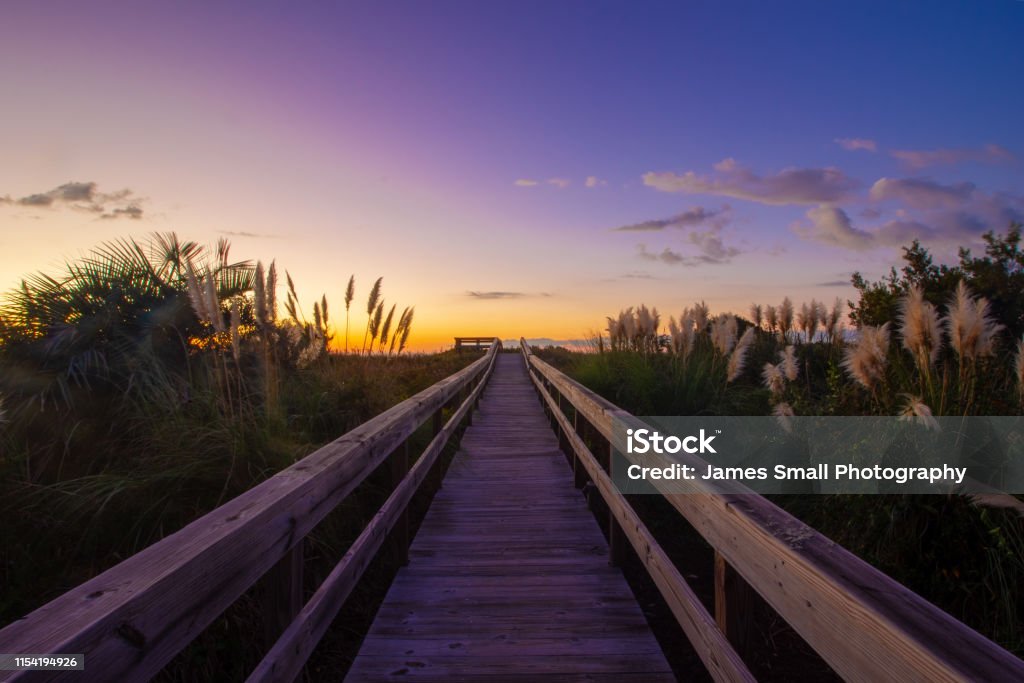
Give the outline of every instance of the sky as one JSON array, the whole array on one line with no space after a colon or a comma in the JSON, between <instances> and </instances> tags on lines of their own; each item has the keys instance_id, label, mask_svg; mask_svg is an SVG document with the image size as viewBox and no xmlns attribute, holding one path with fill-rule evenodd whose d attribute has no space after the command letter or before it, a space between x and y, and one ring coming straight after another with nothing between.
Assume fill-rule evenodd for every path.
<instances>
[{"instance_id":1,"label":"sky","mask_svg":"<svg viewBox=\"0 0 1024 683\"><path fill-rule=\"evenodd\" d=\"M362 329L369 286L381 275L387 302L415 306L414 348L436 350L460 335L580 339L604 327L604 317L633 304L656 306L666 317L701 299L715 312L746 313L751 303L852 298L851 272L877 279L900 260L901 247L917 237L943 261L1024 216L1024 87L1024 2L1013 0L898 2L533 2L24 2L4 2L0 49L0 288L9 291L30 271L52 272L106 240L170 231L207 245L227 237L235 258L276 262L290 273L307 308L324 293L338 312L349 275L357 277L352 328Z\"/></svg>"}]
</instances>

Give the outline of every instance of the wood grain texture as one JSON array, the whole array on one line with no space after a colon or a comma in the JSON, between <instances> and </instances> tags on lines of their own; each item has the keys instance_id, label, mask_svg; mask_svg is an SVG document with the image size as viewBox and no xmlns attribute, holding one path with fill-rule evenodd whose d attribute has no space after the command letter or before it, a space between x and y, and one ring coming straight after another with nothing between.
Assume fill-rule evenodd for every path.
<instances>
[{"instance_id":1,"label":"wood grain texture","mask_svg":"<svg viewBox=\"0 0 1024 683\"><path fill-rule=\"evenodd\" d=\"M715 618L720 630L725 634L730 643L740 656L748 656L753 645L754 627L753 614L757 596L746 581L732 568L721 554L715 551L714 559Z\"/></svg>"},{"instance_id":2,"label":"wood grain texture","mask_svg":"<svg viewBox=\"0 0 1024 683\"><path fill-rule=\"evenodd\" d=\"M671 493L664 497L768 603L845 679L855 681L1024 681L1024 662L738 482L686 481L693 493ZM532 368L563 395L607 440L619 438L612 430L615 419L628 426L645 427L640 421L525 350ZM703 470L707 464L697 456L673 455L677 461ZM665 466L671 463L648 454L642 466Z\"/></svg>"},{"instance_id":3,"label":"wood grain texture","mask_svg":"<svg viewBox=\"0 0 1024 683\"><path fill-rule=\"evenodd\" d=\"M537 399L520 357L500 354L472 425L463 436L461 447L410 549L410 565L400 570L345 681L417 680L472 681L672 681L676 680L620 572L607 564L607 543L573 483L573 475Z\"/></svg>"}]
</instances>

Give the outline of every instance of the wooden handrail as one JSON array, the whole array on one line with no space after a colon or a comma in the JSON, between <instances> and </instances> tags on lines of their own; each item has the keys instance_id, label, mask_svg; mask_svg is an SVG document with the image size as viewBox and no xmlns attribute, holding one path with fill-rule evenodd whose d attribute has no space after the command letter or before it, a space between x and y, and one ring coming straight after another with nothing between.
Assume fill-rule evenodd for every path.
<instances>
[{"instance_id":1,"label":"wooden handrail","mask_svg":"<svg viewBox=\"0 0 1024 683\"><path fill-rule=\"evenodd\" d=\"M846 680L879 681L995 681L1024 680L1024 662L754 492L734 482L724 485L694 479L692 493L664 493L664 483L654 480L670 504L705 538L724 562L754 589ZM713 675L720 680L743 680L719 666L722 657L731 659L730 650L724 650L700 628L685 621L697 612L688 608L683 578L672 579L664 589L645 558L650 550L639 531L630 530L630 516L619 510L624 500L600 468L581 440L568 433L573 449L664 595L668 591L683 597L665 598ZM525 361L546 401L555 411L564 399L611 444L620 437L613 432L613 421L642 427L641 421L534 356L526 341L521 341ZM683 463L700 467L704 461L689 455ZM670 462L649 458L643 465L664 466ZM570 423L558 409L559 423L566 432Z\"/></svg>"},{"instance_id":2,"label":"wooden handrail","mask_svg":"<svg viewBox=\"0 0 1024 683\"><path fill-rule=\"evenodd\" d=\"M0 630L0 653L84 653L91 681L133 681L150 679L234 601L286 555L424 422L432 418L439 428L439 412L454 399L469 394L353 546L299 616L299 627L292 623L271 653L278 652L282 641L292 642L297 628L308 636L320 629L317 619L329 621L348 593L346 583L358 580L387 530L392 527L461 419L468 415L492 368L501 343L496 339L484 357L372 419L173 534ZM300 669L309 651L262 662L259 679L287 680L278 672ZM0 681L30 676L32 680L53 680L76 675L72 672L0 672Z\"/></svg>"},{"instance_id":3,"label":"wooden handrail","mask_svg":"<svg viewBox=\"0 0 1024 683\"><path fill-rule=\"evenodd\" d=\"M496 354L490 353L485 375L436 436L353 544L248 679L249 683L268 681L290 682L296 678L315 647L352 591L415 493L423 483L445 445L463 419L467 417L477 403L494 365ZM492 350L501 345L496 340Z\"/></svg>"},{"instance_id":4,"label":"wooden handrail","mask_svg":"<svg viewBox=\"0 0 1024 683\"><path fill-rule=\"evenodd\" d=\"M756 680L686 581L597 460L559 407L557 399L546 389L542 375L530 371L530 376L551 413L560 427L560 435L566 440L609 509L612 518L609 523L618 525L637 553L640 560L713 678L719 681L752 681ZM528 366L530 366L530 351L524 340L521 347Z\"/></svg>"}]
</instances>

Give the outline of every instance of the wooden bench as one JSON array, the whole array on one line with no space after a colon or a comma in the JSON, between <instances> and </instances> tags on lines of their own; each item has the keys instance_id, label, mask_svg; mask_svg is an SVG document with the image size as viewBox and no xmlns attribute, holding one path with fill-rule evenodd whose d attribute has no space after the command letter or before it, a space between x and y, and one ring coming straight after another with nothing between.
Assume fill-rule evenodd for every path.
<instances>
[{"instance_id":1,"label":"wooden bench","mask_svg":"<svg viewBox=\"0 0 1024 683\"><path fill-rule=\"evenodd\" d=\"M475 350L482 350L490 347L496 338L492 336L482 336L480 337L455 337L455 351L460 352L465 348L471 347Z\"/></svg>"}]
</instances>

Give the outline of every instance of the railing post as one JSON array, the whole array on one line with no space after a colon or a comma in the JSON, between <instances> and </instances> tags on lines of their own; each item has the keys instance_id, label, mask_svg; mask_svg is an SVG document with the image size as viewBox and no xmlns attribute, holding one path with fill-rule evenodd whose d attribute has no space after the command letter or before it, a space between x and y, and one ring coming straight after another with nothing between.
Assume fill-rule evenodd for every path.
<instances>
[{"instance_id":1,"label":"railing post","mask_svg":"<svg viewBox=\"0 0 1024 683\"><path fill-rule=\"evenodd\" d=\"M268 648L273 645L298 614L303 605L303 583L304 539L300 539L266 574L263 581L264 636Z\"/></svg>"},{"instance_id":2,"label":"railing post","mask_svg":"<svg viewBox=\"0 0 1024 683\"><path fill-rule=\"evenodd\" d=\"M554 429L558 430L558 423L553 409L548 406L548 414L551 426ZM555 389L550 381L546 381L545 385L548 393L553 399L555 396Z\"/></svg>"},{"instance_id":3,"label":"railing post","mask_svg":"<svg viewBox=\"0 0 1024 683\"><path fill-rule=\"evenodd\" d=\"M409 560L408 552L410 543L409 534L409 513L407 505L397 519L391 532L391 536L396 547L396 555L398 563L402 566L407 565ZM409 454L410 448L408 439L390 455L391 463L392 488L399 486L408 474L410 468L409 463L410 459Z\"/></svg>"},{"instance_id":4,"label":"railing post","mask_svg":"<svg viewBox=\"0 0 1024 683\"><path fill-rule=\"evenodd\" d=\"M557 419L555 420L557 432L559 448L570 464L574 463L576 458L571 446L567 435L560 422ZM555 395L555 399L559 411L562 412L562 393L556 390Z\"/></svg>"},{"instance_id":5,"label":"railing post","mask_svg":"<svg viewBox=\"0 0 1024 683\"><path fill-rule=\"evenodd\" d=\"M586 480L586 473L585 468L580 457L577 454L573 461L574 484L575 488L580 489L584 487ZM577 409L574 413L574 430L586 446L587 444L586 435L587 423L585 419L581 419L579 411Z\"/></svg>"},{"instance_id":6,"label":"railing post","mask_svg":"<svg viewBox=\"0 0 1024 683\"><path fill-rule=\"evenodd\" d=\"M626 557L626 551L628 544L628 540L625 536L613 512L609 508L609 561L612 566L622 566ZM613 444L609 440L608 449L608 474L610 478L614 479L614 475L613 466L614 460L613 456L614 448Z\"/></svg>"},{"instance_id":7,"label":"railing post","mask_svg":"<svg viewBox=\"0 0 1024 683\"><path fill-rule=\"evenodd\" d=\"M441 489L443 485L443 460L440 454L436 461L431 468L431 476L435 490ZM436 437L442 431L443 425L443 408L439 408L433 413L432 420L432 438Z\"/></svg>"},{"instance_id":8,"label":"railing post","mask_svg":"<svg viewBox=\"0 0 1024 683\"><path fill-rule=\"evenodd\" d=\"M755 605L755 593L748 583L726 560L716 549L714 556L714 571L715 617L719 628L741 658L746 658L752 642L753 620L753 609Z\"/></svg>"}]
</instances>

